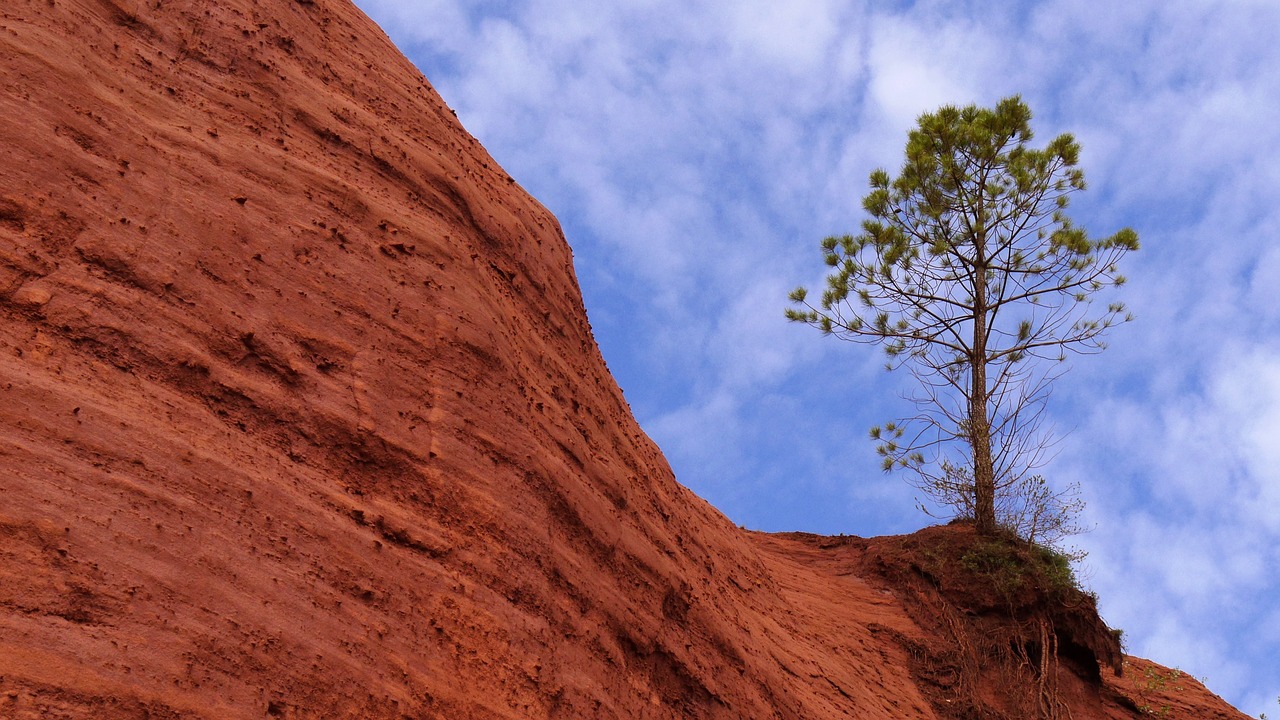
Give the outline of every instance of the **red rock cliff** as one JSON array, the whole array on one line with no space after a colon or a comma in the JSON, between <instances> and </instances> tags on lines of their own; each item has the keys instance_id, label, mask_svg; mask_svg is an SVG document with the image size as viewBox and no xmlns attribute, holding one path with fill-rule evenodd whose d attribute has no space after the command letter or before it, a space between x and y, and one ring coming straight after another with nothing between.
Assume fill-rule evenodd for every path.
<instances>
[{"instance_id":1,"label":"red rock cliff","mask_svg":"<svg viewBox=\"0 0 1280 720\"><path fill-rule=\"evenodd\" d=\"M854 569L867 548L745 533L676 482L658 450L638 428L592 341L565 241L553 217L500 169L380 31L346 0L14 0L0 9L0 659L0 717L143 718L932 718L946 715L946 699L911 660L929 631L886 583ZM1139 711L1102 694L1097 707L1124 718Z\"/></svg>"}]
</instances>

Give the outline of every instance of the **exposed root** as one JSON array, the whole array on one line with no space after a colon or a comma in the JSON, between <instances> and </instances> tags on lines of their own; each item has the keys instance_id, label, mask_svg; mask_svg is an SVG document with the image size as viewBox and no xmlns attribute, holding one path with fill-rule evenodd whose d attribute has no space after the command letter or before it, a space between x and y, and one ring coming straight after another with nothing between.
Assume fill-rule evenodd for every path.
<instances>
[{"instance_id":1,"label":"exposed root","mask_svg":"<svg viewBox=\"0 0 1280 720\"><path fill-rule=\"evenodd\" d=\"M1097 615L1093 598L1060 578L1038 549L976 536L964 529L939 528L917 534L901 544L869 548L863 561L873 573L878 572L903 598L908 613L933 641L926 645L904 642L913 657L913 674L940 717L962 720L1071 720L1071 700L1081 693L1096 693L1101 685L1101 668L1110 667L1120 648L1108 644L1114 639Z\"/></svg>"}]
</instances>

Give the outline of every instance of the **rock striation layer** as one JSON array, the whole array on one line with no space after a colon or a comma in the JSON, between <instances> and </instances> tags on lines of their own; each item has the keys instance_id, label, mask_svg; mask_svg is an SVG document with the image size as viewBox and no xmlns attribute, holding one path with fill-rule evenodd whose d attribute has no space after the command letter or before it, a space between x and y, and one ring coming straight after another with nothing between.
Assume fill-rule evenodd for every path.
<instances>
[{"instance_id":1,"label":"rock striation layer","mask_svg":"<svg viewBox=\"0 0 1280 720\"><path fill-rule=\"evenodd\" d=\"M0 8L0 569L0 718L947 718L946 699L911 660L931 631L891 584L860 568L866 546L745 533L676 482L661 453L637 426L594 343L559 224L468 135L430 85L348 0L13 0ZM1084 697L1075 717L1137 717L1121 679L1102 673L1119 690ZM1243 718L1198 686L1178 696L1197 717Z\"/></svg>"}]
</instances>

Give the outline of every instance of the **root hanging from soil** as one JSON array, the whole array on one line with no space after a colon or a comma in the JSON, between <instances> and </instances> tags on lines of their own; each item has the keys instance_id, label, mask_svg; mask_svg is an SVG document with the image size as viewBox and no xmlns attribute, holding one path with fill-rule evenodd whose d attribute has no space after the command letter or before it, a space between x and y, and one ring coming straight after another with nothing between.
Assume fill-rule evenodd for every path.
<instances>
[{"instance_id":1,"label":"root hanging from soil","mask_svg":"<svg viewBox=\"0 0 1280 720\"><path fill-rule=\"evenodd\" d=\"M913 675L940 717L961 720L1072 720L1070 707L1073 697L1099 694L1103 669L1118 666L1119 646L1097 614L1093 598L1053 571L1061 569L1038 548L981 537L962 529L940 528L892 543L894 539L876 540L863 556L864 567L900 596L909 614L930 641L899 638L911 654Z\"/></svg>"}]
</instances>

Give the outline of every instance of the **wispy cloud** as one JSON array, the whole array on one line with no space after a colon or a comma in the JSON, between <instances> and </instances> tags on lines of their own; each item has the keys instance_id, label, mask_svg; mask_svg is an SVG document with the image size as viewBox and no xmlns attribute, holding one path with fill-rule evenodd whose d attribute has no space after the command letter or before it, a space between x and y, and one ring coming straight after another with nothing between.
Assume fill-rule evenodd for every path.
<instances>
[{"instance_id":1,"label":"wispy cloud","mask_svg":"<svg viewBox=\"0 0 1280 720\"><path fill-rule=\"evenodd\" d=\"M1107 619L1130 632L1138 652L1210 677L1212 687L1237 700L1280 682L1249 660L1274 657L1277 643L1275 597L1280 566L1280 473L1280 347L1226 347L1182 390L1103 403L1077 435L1063 473L1082 479L1103 478L1092 483L1092 517L1099 529L1083 539L1092 552L1093 584L1099 589ZM1259 627L1272 627L1271 633L1258 634Z\"/></svg>"},{"instance_id":2,"label":"wispy cloud","mask_svg":"<svg viewBox=\"0 0 1280 720\"><path fill-rule=\"evenodd\" d=\"M1081 138L1091 190L1075 200L1074 216L1097 235L1134 225L1145 247L1126 263L1131 282L1123 294L1140 319L1116 332L1107 354L1078 360L1053 399L1054 420L1070 434L1051 470L1056 480L1082 482L1097 531L1083 538L1108 619L1126 629L1134 650L1202 676L1247 712L1272 711L1280 686L1273 660L1280 652L1280 498L1280 163L1280 123L1280 48L1265 29L1280 27L1280 7L1269 0L1205 3L1052 1L1002 4L928 0L896 6L816 0L806 2L634 0L614 3L358 0L420 67L506 170L558 215L571 242L598 340L643 424L664 449L681 479L741 523L760 528L874 533L906 531L926 520L914 512L910 487L879 472L865 429L907 411L895 394L903 379L881 372L875 350L837 344L780 318L788 289L823 281L817 244L824 235L856 230L869 170L899 167L906 132L918 115L944 104L988 103L1017 92L1030 102L1042 141L1067 130Z\"/></svg>"}]
</instances>

